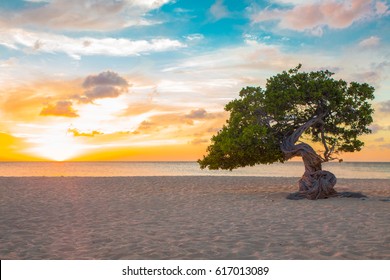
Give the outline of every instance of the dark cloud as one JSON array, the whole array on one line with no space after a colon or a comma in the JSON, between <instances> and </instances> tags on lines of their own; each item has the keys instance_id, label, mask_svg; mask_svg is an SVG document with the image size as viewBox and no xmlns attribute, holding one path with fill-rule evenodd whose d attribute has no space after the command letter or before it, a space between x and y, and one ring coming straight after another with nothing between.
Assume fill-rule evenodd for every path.
<instances>
[{"instance_id":1,"label":"dark cloud","mask_svg":"<svg viewBox=\"0 0 390 280\"><path fill-rule=\"evenodd\" d=\"M184 117L188 119L194 120L207 119L212 119L219 118L223 116L223 113L208 113L205 109L201 108L198 109L192 110L191 109L190 113L185 115Z\"/></svg>"},{"instance_id":2,"label":"dark cloud","mask_svg":"<svg viewBox=\"0 0 390 280\"><path fill-rule=\"evenodd\" d=\"M106 71L95 75L91 75L87 77L84 81L82 85L85 90L82 95L74 95L70 97L76 100L81 103L93 103L93 101L97 99L108 98L115 98L119 96L123 93L127 91L130 85L124 78L120 76L116 73L111 71Z\"/></svg>"},{"instance_id":3,"label":"dark cloud","mask_svg":"<svg viewBox=\"0 0 390 280\"><path fill-rule=\"evenodd\" d=\"M45 107L41 110L40 115L44 116L48 116L50 115L54 116L71 117L77 117L79 116L72 106L73 106L72 102L70 101L57 101L55 105L50 104Z\"/></svg>"},{"instance_id":4,"label":"dark cloud","mask_svg":"<svg viewBox=\"0 0 390 280\"><path fill-rule=\"evenodd\" d=\"M114 98L118 97L121 93L121 92L118 88L111 86L98 86L84 92L85 96L89 99L91 100L103 98Z\"/></svg>"},{"instance_id":5,"label":"dark cloud","mask_svg":"<svg viewBox=\"0 0 390 280\"><path fill-rule=\"evenodd\" d=\"M203 119L207 117L207 112L206 110L201 108L201 109L192 110L189 114L185 115L186 118L195 119Z\"/></svg>"},{"instance_id":6,"label":"dark cloud","mask_svg":"<svg viewBox=\"0 0 390 280\"><path fill-rule=\"evenodd\" d=\"M116 86L127 89L129 86L128 82L123 78L118 75L117 73L110 71L106 71L96 75L91 75L86 78L83 83L83 87L85 88L89 88L99 86Z\"/></svg>"}]
</instances>

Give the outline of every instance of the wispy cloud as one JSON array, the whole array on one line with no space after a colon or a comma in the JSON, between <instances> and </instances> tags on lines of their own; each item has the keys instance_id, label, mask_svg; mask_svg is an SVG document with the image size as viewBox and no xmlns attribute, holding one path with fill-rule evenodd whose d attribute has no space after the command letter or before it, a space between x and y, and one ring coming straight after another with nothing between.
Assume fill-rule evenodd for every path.
<instances>
[{"instance_id":1,"label":"wispy cloud","mask_svg":"<svg viewBox=\"0 0 390 280\"><path fill-rule=\"evenodd\" d=\"M31 1L29 2L38 2L42 4L33 8L26 8L18 11L18 13L1 13L1 16L6 20L2 23L8 26L17 26L21 27L26 26L42 27L51 29L66 30L88 30L99 31L119 29L131 26L148 25L158 23L158 21L153 21L146 18L145 14L155 9L159 8L165 4L171 2L171 0L126 0L116 1L94 0L61 0Z\"/></svg>"},{"instance_id":2,"label":"wispy cloud","mask_svg":"<svg viewBox=\"0 0 390 280\"><path fill-rule=\"evenodd\" d=\"M384 1L376 1L375 5L376 13L380 15L389 15L390 11L389 12L389 7L387 5Z\"/></svg>"},{"instance_id":3,"label":"wispy cloud","mask_svg":"<svg viewBox=\"0 0 390 280\"><path fill-rule=\"evenodd\" d=\"M216 73L230 74L236 77L236 82L238 77L244 76L248 70L252 71L255 69L263 69L274 70L285 69L286 65L299 63L300 60L282 51L280 47L276 45L268 44L245 38L245 44L237 47L232 47L221 49L215 52L211 52L206 54L177 63L176 66L168 67L163 71L170 72L184 72L193 73L196 71L208 71ZM226 80L218 80L218 86L233 86ZM214 76L209 76L209 81L212 77L217 78Z\"/></svg>"},{"instance_id":4,"label":"wispy cloud","mask_svg":"<svg viewBox=\"0 0 390 280\"><path fill-rule=\"evenodd\" d=\"M204 145L209 143L210 141L209 139L203 138L196 138L190 142L190 144L195 145Z\"/></svg>"},{"instance_id":5,"label":"wispy cloud","mask_svg":"<svg viewBox=\"0 0 390 280\"><path fill-rule=\"evenodd\" d=\"M212 16L214 20L220 20L220 19L228 17L230 14L227 7L223 2L223 0L216 0L216 2L210 7L209 12L211 16Z\"/></svg>"},{"instance_id":6,"label":"wispy cloud","mask_svg":"<svg viewBox=\"0 0 390 280\"><path fill-rule=\"evenodd\" d=\"M14 66L18 61L18 59L14 57L10 57L12 58L9 58L5 60L0 60L0 67L2 67L6 68Z\"/></svg>"},{"instance_id":7,"label":"wispy cloud","mask_svg":"<svg viewBox=\"0 0 390 280\"><path fill-rule=\"evenodd\" d=\"M307 71L318 70L320 64L322 69L328 69L335 72L336 76L350 81L367 82L374 85L377 90L388 77L390 63L387 60L387 50L385 43L376 45L376 55L372 55L370 48L359 47L359 41L351 44L349 48L336 52L328 52L320 49L316 51L314 60L310 48L303 47L298 51L292 52L284 47L283 44L274 44L266 40L245 36L244 39L246 44L236 47L232 46L177 62L176 64L164 69L165 72L172 72L182 76L178 83L197 76L197 72L207 76L209 78L198 81L199 86L203 83L203 91L213 92L210 96L215 96L221 91L223 86L229 86L238 92L240 87L250 84L260 85L265 79L274 74L302 63ZM218 86L208 89L204 83L213 79L218 82ZM375 45L377 40L373 37L364 44ZM194 83L185 82L184 85L194 89ZM226 93L230 89L226 88L222 90ZM353 62L359 61L358 67Z\"/></svg>"},{"instance_id":8,"label":"wispy cloud","mask_svg":"<svg viewBox=\"0 0 390 280\"><path fill-rule=\"evenodd\" d=\"M199 41L204 39L204 35L199 33L194 33L196 34L190 34L184 37L189 41Z\"/></svg>"},{"instance_id":9,"label":"wispy cloud","mask_svg":"<svg viewBox=\"0 0 390 280\"><path fill-rule=\"evenodd\" d=\"M369 48L373 47L378 46L380 42L380 38L376 36L372 36L370 37L365 39L359 42L359 46L365 48Z\"/></svg>"},{"instance_id":10,"label":"wispy cloud","mask_svg":"<svg viewBox=\"0 0 390 280\"><path fill-rule=\"evenodd\" d=\"M75 59L79 59L83 56L97 55L108 56L132 56L145 53L167 51L185 47L185 44L177 40L173 40L165 38L159 38L148 40L131 40L123 38L102 38L100 39L88 37L76 38L66 37L68 36L41 32L33 32L20 29L0 29L0 45L17 50L18 49L30 52L43 53L64 53Z\"/></svg>"},{"instance_id":11,"label":"wispy cloud","mask_svg":"<svg viewBox=\"0 0 390 280\"><path fill-rule=\"evenodd\" d=\"M346 28L350 26L354 23L363 20L371 19L385 15L388 11L388 7L384 2L378 1L355 0L341 1L330 0L330 1L301 2L296 2L292 8L267 8L252 15L252 19L253 23L259 23L269 21L277 21L279 28L300 31L308 31L314 35L322 36L324 26L337 29Z\"/></svg>"},{"instance_id":12,"label":"wispy cloud","mask_svg":"<svg viewBox=\"0 0 390 280\"><path fill-rule=\"evenodd\" d=\"M154 115L141 122L140 124L134 133L137 134L142 133L140 134L155 133L164 130L176 131L181 135L187 135L191 131L201 131L202 133L209 132L205 126L205 122L212 121L216 121L222 124L222 119L226 117L224 112L214 112L210 113L202 108L192 110L188 113L173 112L171 113L163 113ZM182 128L184 125L186 128L184 131Z\"/></svg>"},{"instance_id":13,"label":"wispy cloud","mask_svg":"<svg viewBox=\"0 0 390 280\"><path fill-rule=\"evenodd\" d=\"M382 102L380 105L380 110L381 112L390 113L390 100L389 100Z\"/></svg>"}]
</instances>

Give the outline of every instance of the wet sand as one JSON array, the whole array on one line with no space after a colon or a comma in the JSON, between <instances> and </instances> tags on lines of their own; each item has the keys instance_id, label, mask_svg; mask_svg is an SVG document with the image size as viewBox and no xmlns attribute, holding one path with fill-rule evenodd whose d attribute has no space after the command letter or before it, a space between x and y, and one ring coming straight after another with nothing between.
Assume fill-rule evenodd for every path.
<instances>
[{"instance_id":1,"label":"wet sand","mask_svg":"<svg viewBox=\"0 0 390 280\"><path fill-rule=\"evenodd\" d=\"M390 180L340 179L335 187L339 191L363 192L369 198L337 198L315 201L306 200L292 201L285 198L288 194L297 190L297 178L192 176L168 177L0 177L0 259L390 259Z\"/></svg>"}]
</instances>

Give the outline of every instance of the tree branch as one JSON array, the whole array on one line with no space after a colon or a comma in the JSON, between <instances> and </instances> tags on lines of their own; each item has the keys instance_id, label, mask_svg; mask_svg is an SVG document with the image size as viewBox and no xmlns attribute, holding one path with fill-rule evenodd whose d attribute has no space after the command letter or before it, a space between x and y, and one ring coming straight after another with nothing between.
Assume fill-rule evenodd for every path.
<instances>
[{"instance_id":1,"label":"tree branch","mask_svg":"<svg viewBox=\"0 0 390 280\"><path fill-rule=\"evenodd\" d=\"M330 154L331 152L326 142L326 141L323 128L322 126L320 130L321 132L321 137L322 143L324 147L325 151L324 152L324 161L329 161Z\"/></svg>"},{"instance_id":2,"label":"tree branch","mask_svg":"<svg viewBox=\"0 0 390 280\"><path fill-rule=\"evenodd\" d=\"M301 151L300 150L305 146L304 150L313 154L313 158L315 156L314 155L322 161L322 158L316 154L312 148L308 144L304 143L303 143L296 145L296 143L302 135L306 130L314 125L319 122L322 122L322 119L325 114L320 114L307 122L298 128L289 136L282 142L281 147L282 152L285 154L286 159L289 159L296 156L300 156L301 155Z\"/></svg>"},{"instance_id":3,"label":"tree branch","mask_svg":"<svg viewBox=\"0 0 390 280\"><path fill-rule=\"evenodd\" d=\"M325 114L321 114L316 117L310 120L303 125L301 126L293 132L294 133L287 138L288 142L295 144L301 136L307 129L311 127L315 124L321 121L324 115Z\"/></svg>"}]
</instances>

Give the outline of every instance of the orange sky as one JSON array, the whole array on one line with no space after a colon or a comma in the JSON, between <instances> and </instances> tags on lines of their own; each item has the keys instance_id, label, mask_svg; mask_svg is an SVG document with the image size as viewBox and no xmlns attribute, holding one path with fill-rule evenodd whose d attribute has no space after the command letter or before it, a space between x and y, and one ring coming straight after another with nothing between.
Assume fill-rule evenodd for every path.
<instances>
[{"instance_id":1,"label":"orange sky","mask_svg":"<svg viewBox=\"0 0 390 280\"><path fill-rule=\"evenodd\" d=\"M101 160L136 161L195 161L204 155L211 138L222 126L228 116L223 110L223 104L208 109L193 107L191 103L187 106L180 106L173 104L159 104L148 98L130 103L126 96L119 96L115 98L97 98L91 103L76 102L71 104L58 105L60 100L69 98L69 92L81 92L83 80L71 80L67 82L61 81L31 84L26 87L14 88L8 91L8 98L3 97L1 102L2 128L0 135L0 161L53 160L97 161ZM341 155L343 159L348 161L389 161L390 157L389 130L380 129L390 124L390 116L376 107L373 134L362 137L367 146L360 152ZM142 88L142 84L132 86Z\"/></svg>"}]
</instances>

